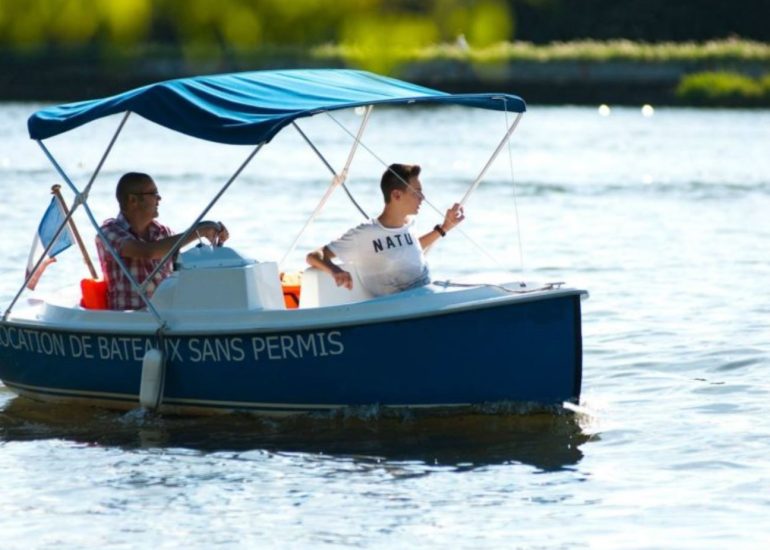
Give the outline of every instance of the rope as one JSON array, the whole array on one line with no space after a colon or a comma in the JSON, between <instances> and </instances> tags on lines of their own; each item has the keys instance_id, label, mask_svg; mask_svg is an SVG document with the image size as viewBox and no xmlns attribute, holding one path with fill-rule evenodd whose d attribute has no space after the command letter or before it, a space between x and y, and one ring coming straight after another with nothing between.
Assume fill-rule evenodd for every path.
<instances>
[{"instance_id":1,"label":"rope","mask_svg":"<svg viewBox=\"0 0 770 550\"><path fill-rule=\"evenodd\" d=\"M498 267L504 270L508 270L507 266L504 265L466 232L458 226L453 229L458 232L464 237L480 252ZM360 146L365 150L377 161L388 170L390 166L363 142L360 142ZM443 218L445 213L423 196L423 200L429 207ZM344 132L353 137L352 133L328 111L327 114ZM393 171L391 171L394 175L412 191L416 191L410 184ZM475 188L486 170L491 160L471 187ZM515 127L506 132L508 138L509 137ZM466 200L472 189L469 190L463 200ZM496 156L500 149L501 144L493 156Z\"/></svg>"},{"instance_id":2,"label":"rope","mask_svg":"<svg viewBox=\"0 0 770 550\"><path fill-rule=\"evenodd\" d=\"M349 198L365 218L369 218L367 214L353 198L351 194L345 185L348 173L356 152L358 145L364 145L361 141L361 137L368 123L373 107L371 105L366 107L363 119L355 136L343 126L346 132L354 139L346 162L341 172L338 174L330 164L301 129L296 122L291 122L294 127L326 166L333 176L330 184L322 198L290 245L283 257L278 264L282 266L293 252L298 244L299 240L307 229L314 221L324 207L331 196L338 186L342 186Z\"/></svg>"},{"instance_id":3,"label":"rope","mask_svg":"<svg viewBox=\"0 0 770 550\"><path fill-rule=\"evenodd\" d=\"M516 182L514 176L514 171L512 147L509 139L508 141L508 154L510 175L513 192L513 198L516 228L519 251L520 273L524 274L524 265L523 242L521 231L520 219L518 209L518 196ZM508 117L507 102L504 103L506 107L505 114L505 119L506 131L508 128Z\"/></svg>"},{"instance_id":4,"label":"rope","mask_svg":"<svg viewBox=\"0 0 770 550\"><path fill-rule=\"evenodd\" d=\"M339 183L353 204L363 216L365 219L369 219L368 215L351 194L345 182L352 156L349 156L349 160L342 172L338 174L314 144L308 137L295 121L292 125L325 165L333 177L339 178ZM364 126L372 109L368 109L362 126ZM360 143L360 139L357 135L353 148L353 152L356 144ZM359 132L359 136L360 134L363 128Z\"/></svg>"}]
</instances>

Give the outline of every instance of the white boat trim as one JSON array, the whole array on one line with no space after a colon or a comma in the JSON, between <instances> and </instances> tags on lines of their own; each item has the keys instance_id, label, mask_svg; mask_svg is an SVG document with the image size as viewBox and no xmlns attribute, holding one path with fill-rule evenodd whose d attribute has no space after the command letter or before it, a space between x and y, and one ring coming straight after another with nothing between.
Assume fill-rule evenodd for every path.
<instances>
[{"instance_id":1,"label":"white boat trim","mask_svg":"<svg viewBox=\"0 0 770 550\"><path fill-rule=\"evenodd\" d=\"M534 290L524 293L507 293L497 285L466 288L441 288L434 284L388 296L380 297L362 302L308 309L235 311L229 310L190 310L165 312L167 324L164 334L218 334L261 333L288 330L313 330L406 320L502 306L514 303L523 303L574 295L582 298L588 295L587 291L568 288ZM28 309L18 310L8 319L9 323L32 328L49 329L53 328L76 332L85 330L98 333L145 334L157 330L157 325L149 312L143 311L86 310L79 307L73 308L70 302L45 301L36 299Z\"/></svg>"}]
</instances>

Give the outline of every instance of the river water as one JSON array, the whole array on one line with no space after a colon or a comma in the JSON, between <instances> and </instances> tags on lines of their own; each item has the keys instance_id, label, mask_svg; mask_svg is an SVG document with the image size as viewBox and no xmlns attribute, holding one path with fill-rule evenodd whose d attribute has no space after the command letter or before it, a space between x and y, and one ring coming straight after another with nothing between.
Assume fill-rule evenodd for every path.
<instances>
[{"instance_id":1,"label":"river water","mask_svg":"<svg viewBox=\"0 0 770 550\"><path fill-rule=\"evenodd\" d=\"M433 418L368 408L327 416L281 420L235 416L189 419L36 404L16 397L0 385L0 548L266 547L331 548L764 548L770 540L770 299L764 282L770 278L770 111L659 109L647 117L638 109L618 108L603 117L596 109L534 106L524 117L509 149L505 149L467 203L467 221L429 254L434 278L468 276L483 270L485 277L567 282L592 293L584 305L584 378L580 411L574 414L527 414L506 409L494 414ZM384 162L419 162L423 167L423 186L431 205L424 205L417 224L427 230L441 219L438 213L463 195L502 135L506 123L502 114L444 108L403 111L375 110L367 136L350 170L349 189L369 214L377 214L381 203L376 184ZM331 179L297 134L287 130L262 150L208 216L228 223L232 246L261 260L282 258ZM249 152L176 136L133 117L97 179L89 200L98 221L115 214L114 185L121 172L138 169L153 174L162 194L161 220L179 229L190 223ZM5 236L5 258L0 264L0 301L4 311L21 284L32 236L58 177L37 145L26 137L25 120L38 105L0 104L0 226ZM113 117L47 142L77 186L85 185L119 121ZM301 269L305 252L335 237L362 217L338 191L285 260L285 270ZM354 131L359 115L345 112L300 123L337 170L344 164L350 139L339 125ZM39 292L56 292L87 274L76 250L70 248L45 273ZM76 217L90 250L93 234L81 210Z\"/></svg>"}]
</instances>

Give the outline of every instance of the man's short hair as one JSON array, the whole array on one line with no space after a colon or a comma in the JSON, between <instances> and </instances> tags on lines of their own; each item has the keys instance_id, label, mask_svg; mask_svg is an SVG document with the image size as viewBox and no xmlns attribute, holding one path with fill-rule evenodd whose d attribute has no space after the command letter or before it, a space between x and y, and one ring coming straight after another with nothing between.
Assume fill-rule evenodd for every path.
<instances>
[{"instance_id":1,"label":"man's short hair","mask_svg":"<svg viewBox=\"0 0 770 550\"><path fill-rule=\"evenodd\" d=\"M128 203L128 199L131 194L140 190L142 185L148 181L152 182L153 180L148 174L136 172L130 172L123 175L118 182L116 189L116 197L121 208L121 209Z\"/></svg>"},{"instance_id":2,"label":"man's short hair","mask_svg":"<svg viewBox=\"0 0 770 550\"><path fill-rule=\"evenodd\" d=\"M403 191L407 189L407 184L411 178L418 177L421 171L421 167L417 165L400 164L396 163L389 166L383 174L381 180L381 188L385 202L389 204L392 191L397 190Z\"/></svg>"}]
</instances>

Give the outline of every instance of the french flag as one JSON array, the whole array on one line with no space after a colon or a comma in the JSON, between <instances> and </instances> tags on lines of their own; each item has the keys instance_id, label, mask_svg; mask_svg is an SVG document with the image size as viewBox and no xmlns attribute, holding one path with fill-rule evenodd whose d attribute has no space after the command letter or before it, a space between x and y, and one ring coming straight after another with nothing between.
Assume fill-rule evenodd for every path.
<instances>
[{"instance_id":1,"label":"french flag","mask_svg":"<svg viewBox=\"0 0 770 550\"><path fill-rule=\"evenodd\" d=\"M55 242L33 275L34 267L46 247L52 242L57 231L64 221L66 216L57 198L53 197L40 223L31 248L25 278L28 278L27 288L34 290L45 268L50 264L56 261L55 256L69 247L73 244L73 239L69 225L62 230Z\"/></svg>"}]
</instances>

